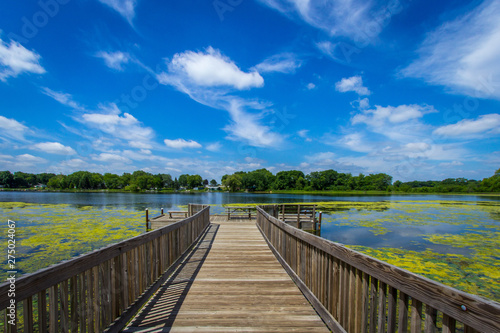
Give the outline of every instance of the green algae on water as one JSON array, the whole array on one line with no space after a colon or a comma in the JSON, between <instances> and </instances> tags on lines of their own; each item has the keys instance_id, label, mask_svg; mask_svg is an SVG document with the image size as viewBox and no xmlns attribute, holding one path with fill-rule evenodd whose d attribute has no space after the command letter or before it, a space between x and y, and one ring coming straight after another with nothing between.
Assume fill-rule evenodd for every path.
<instances>
[{"instance_id":1,"label":"green algae on water","mask_svg":"<svg viewBox=\"0 0 500 333\"><path fill-rule=\"evenodd\" d=\"M129 210L109 207L99 208L92 206L85 206L77 207L66 204L39 204L8 202L0 202L0 213L8 219L16 221L16 268L20 274L30 273L90 251L136 236L144 232L143 213ZM0 279L4 280L7 272L2 268Z\"/></svg>"}]
</instances>

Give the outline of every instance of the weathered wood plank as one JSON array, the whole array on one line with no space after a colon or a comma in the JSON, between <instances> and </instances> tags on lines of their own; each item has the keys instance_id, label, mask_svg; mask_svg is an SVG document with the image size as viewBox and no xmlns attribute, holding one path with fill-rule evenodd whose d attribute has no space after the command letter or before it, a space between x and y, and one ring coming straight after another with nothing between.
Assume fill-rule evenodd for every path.
<instances>
[{"instance_id":1,"label":"weathered wood plank","mask_svg":"<svg viewBox=\"0 0 500 333\"><path fill-rule=\"evenodd\" d=\"M239 221L220 226L217 232L210 233L216 239L212 242L204 241L200 243L200 247L182 263L182 269L176 270L144 309L123 332L132 332L140 329L153 330L155 324L161 326L164 331L188 330L203 332L253 331L282 332L328 332L328 329L314 311L309 302L314 303L328 313L318 298L307 301L283 268L286 264L289 270L294 271L283 258L287 256L290 243L280 242L279 232L275 233L271 236L277 243L276 248L267 245L254 224ZM314 264L318 273L327 268L321 266L321 254L316 253L316 265L313 260L303 266L305 275L310 275ZM312 284L321 289L315 273ZM302 280L295 275L305 289L314 297ZM275 255L281 258L283 266L277 261ZM295 258L300 259L300 252L295 252ZM335 332L346 332L341 327Z\"/></svg>"}]
</instances>

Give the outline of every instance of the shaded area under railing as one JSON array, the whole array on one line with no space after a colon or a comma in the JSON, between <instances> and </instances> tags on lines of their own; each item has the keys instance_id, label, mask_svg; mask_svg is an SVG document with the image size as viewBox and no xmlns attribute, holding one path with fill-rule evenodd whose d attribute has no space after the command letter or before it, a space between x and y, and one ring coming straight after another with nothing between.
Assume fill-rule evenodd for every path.
<instances>
[{"instance_id":1,"label":"shaded area under railing","mask_svg":"<svg viewBox=\"0 0 500 333\"><path fill-rule=\"evenodd\" d=\"M209 207L197 210L193 216L165 227L86 254L22 277L15 282L16 325L8 324L11 300L8 295L9 283L0 284L0 312L5 332L98 332L113 324L113 331L118 331L144 303L148 297L164 280L166 275L170 274L169 269L175 265L203 233L210 223Z\"/></svg>"},{"instance_id":2,"label":"shaded area under railing","mask_svg":"<svg viewBox=\"0 0 500 333\"><path fill-rule=\"evenodd\" d=\"M463 292L412 273L355 251L338 244L302 231L292 227L272 216L272 206L257 207L257 224L276 256L317 311L333 332L365 333L386 332L418 332L469 333L480 332L489 333L500 332L500 304L493 301Z\"/></svg>"}]
</instances>

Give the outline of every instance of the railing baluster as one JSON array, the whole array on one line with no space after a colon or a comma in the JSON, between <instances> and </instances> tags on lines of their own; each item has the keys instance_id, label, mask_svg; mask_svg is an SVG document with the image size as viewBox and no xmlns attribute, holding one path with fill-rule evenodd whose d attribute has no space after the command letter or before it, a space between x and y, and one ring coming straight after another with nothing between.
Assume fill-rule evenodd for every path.
<instances>
[{"instance_id":1,"label":"railing baluster","mask_svg":"<svg viewBox=\"0 0 500 333\"><path fill-rule=\"evenodd\" d=\"M72 333L78 331L78 296L78 288L77 284L78 276L76 275L70 279L70 329Z\"/></svg>"},{"instance_id":2,"label":"railing baluster","mask_svg":"<svg viewBox=\"0 0 500 333\"><path fill-rule=\"evenodd\" d=\"M446 314L443 314L443 326L442 333L455 333L456 331L456 321L455 319L450 317Z\"/></svg>"},{"instance_id":3,"label":"railing baluster","mask_svg":"<svg viewBox=\"0 0 500 333\"><path fill-rule=\"evenodd\" d=\"M399 303L398 310L399 308L398 328L398 333L407 333L408 329L408 296L404 293L400 291L399 294Z\"/></svg>"},{"instance_id":4,"label":"railing baluster","mask_svg":"<svg viewBox=\"0 0 500 333\"><path fill-rule=\"evenodd\" d=\"M379 300L378 309L378 332L384 332L386 327L386 310L387 290L387 286L384 282L380 281L379 286L379 293L378 302Z\"/></svg>"},{"instance_id":5,"label":"railing baluster","mask_svg":"<svg viewBox=\"0 0 500 333\"><path fill-rule=\"evenodd\" d=\"M418 333L422 331L422 302L419 301L414 298L412 298L411 307L411 333Z\"/></svg>"},{"instance_id":6,"label":"railing baluster","mask_svg":"<svg viewBox=\"0 0 500 333\"><path fill-rule=\"evenodd\" d=\"M362 316L361 329L361 333L366 333L367 331L369 311L369 282L370 276L366 273L363 272L363 278L362 276L363 282L362 291L363 307L362 311L363 315Z\"/></svg>"},{"instance_id":7,"label":"railing baluster","mask_svg":"<svg viewBox=\"0 0 500 333\"><path fill-rule=\"evenodd\" d=\"M65 333L69 332L69 318L68 297L68 281L66 280L60 283L60 309L61 307L60 316L61 330Z\"/></svg>"},{"instance_id":8,"label":"railing baluster","mask_svg":"<svg viewBox=\"0 0 500 333\"><path fill-rule=\"evenodd\" d=\"M95 265L92 269L92 274L93 280L92 280L93 300L93 314L95 333L100 332L100 315L101 311L99 282L99 267Z\"/></svg>"},{"instance_id":9,"label":"railing baluster","mask_svg":"<svg viewBox=\"0 0 500 333\"><path fill-rule=\"evenodd\" d=\"M362 291L363 293L363 278L363 274L361 270L357 269L356 272L356 302L354 316L355 314L355 332L357 333L361 333L362 318L364 314L363 313L363 309L364 303L363 296Z\"/></svg>"},{"instance_id":10,"label":"railing baluster","mask_svg":"<svg viewBox=\"0 0 500 333\"><path fill-rule=\"evenodd\" d=\"M49 332L52 333L57 333L58 331L58 321L59 317L58 308L58 288L57 284L56 284L49 289Z\"/></svg>"},{"instance_id":11,"label":"railing baluster","mask_svg":"<svg viewBox=\"0 0 500 333\"><path fill-rule=\"evenodd\" d=\"M425 333L433 333L437 332L437 310L428 305L426 305L425 318Z\"/></svg>"},{"instance_id":12,"label":"railing baluster","mask_svg":"<svg viewBox=\"0 0 500 333\"><path fill-rule=\"evenodd\" d=\"M332 310L331 312L334 318L338 321L340 321L339 302L341 282L340 275L341 266L339 260L336 258L332 258L333 264L333 271L332 304Z\"/></svg>"},{"instance_id":13,"label":"railing baluster","mask_svg":"<svg viewBox=\"0 0 500 333\"><path fill-rule=\"evenodd\" d=\"M345 323L344 322L344 314L345 310L344 305L344 295L346 291L345 281L344 277L345 263L342 261L340 261L338 266L339 270L339 280L338 301L338 309L337 307L338 319L339 323L344 327Z\"/></svg>"},{"instance_id":14,"label":"railing baluster","mask_svg":"<svg viewBox=\"0 0 500 333\"><path fill-rule=\"evenodd\" d=\"M87 320L86 309L86 291L87 289L85 283L85 272L83 272L79 274L79 301L78 312L80 332L84 333L88 330L86 330L87 326L86 324Z\"/></svg>"},{"instance_id":15,"label":"railing baluster","mask_svg":"<svg viewBox=\"0 0 500 333\"><path fill-rule=\"evenodd\" d=\"M396 331L396 325L397 301L397 289L391 286L389 286L388 299L388 303L387 332L390 333L395 333Z\"/></svg>"},{"instance_id":16,"label":"railing baluster","mask_svg":"<svg viewBox=\"0 0 500 333\"><path fill-rule=\"evenodd\" d=\"M47 331L47 311L46 290L44 290L39 292L37 297L38 305L38 328L39 332L43 332L43 333Z\"/></svg>"},{"instance_id":17,"label":"railing baluster","mask_svg":"<svg viewBox=\"0 0 500 333\"><path fill-rule=\"evenodd\" d=\"M87 329L89 333L93 333L94 331L94 321L93 300L94 296L93 283L93 276L92 269L88 269L90 270L87 270L85 279L86 281L87 294L86 305L87 325Z\"/></svg>"},{"instance_id":18,"label":"railing baluster","mask_svg":"<svg viewBox=\"0 0 500 333\"><path fill-rule=\"evenodd\" d=\"M355 328L356 324L355 322L356 316L355 318L356 306L356 269L353 267L350 268L349 285L349 301L348 299L349 313L348 315L349 319L349 332L355 332Z\"/></svg>"},{"instance_id":19,"label":"railing baluster","mask_svg":"<svg viewBox=\"0 0 500 333\"><path fill-rule=\"evenodd\" d=\"M371 286L370 291L371 289L370 298L370 317L369 332L372 333L376 333L377 321L377 311L378 301L377 303L378 297L378 280L375 278L371 277Z\"/></svg>"},{"instance_id":20,"label":"railing baluster","mask_svg":"<svg viewBox=\"0 0 500 333\"><path fill-rule=\"evenodd\" d=\"M23 309L24 327L24 331L27 332L33 332L33 305L32 298L31 296L29 297L23 301Z\"/></svg>"}]
</instances>

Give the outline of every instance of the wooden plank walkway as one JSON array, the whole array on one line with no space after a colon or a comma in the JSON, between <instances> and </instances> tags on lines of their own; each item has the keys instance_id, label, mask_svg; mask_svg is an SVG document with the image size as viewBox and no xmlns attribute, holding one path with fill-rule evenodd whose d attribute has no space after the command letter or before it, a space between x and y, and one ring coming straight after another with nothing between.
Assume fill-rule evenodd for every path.
<instances>
[{"instance_id":1,"label":"wooden plank walkway","mask_svg":"<svg viewBox=\"0 0 500 333\"><path fill-rule=\"evenodd\" d=\"M326 326L273 255L256 226L255 221L245 220L227 221L225 217L211 216L212 223L207 233L176 271L129 324L123 332L330 332Z\"/></svg>"}]
</instances>

